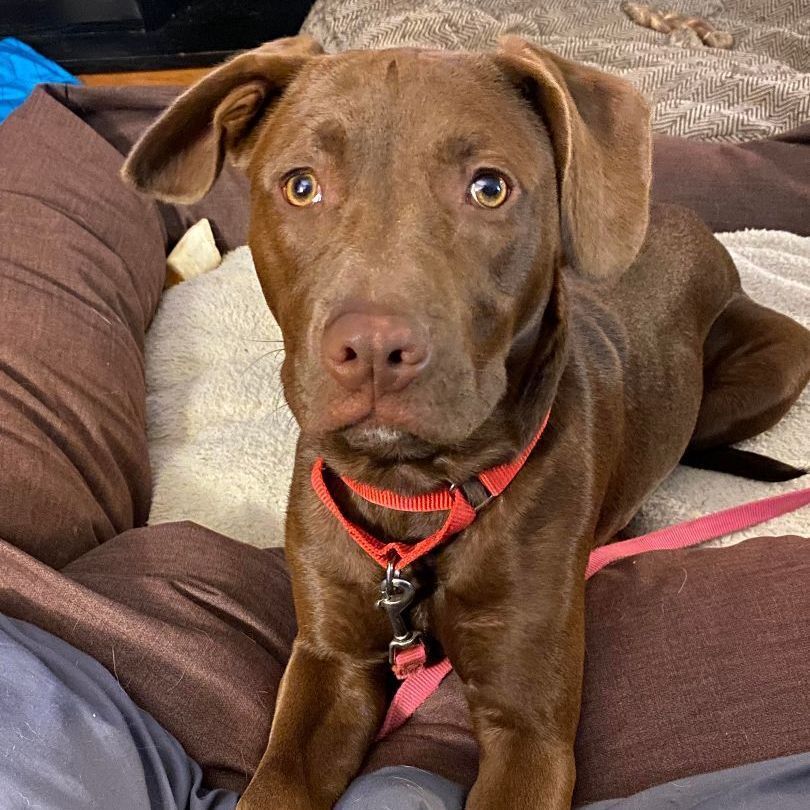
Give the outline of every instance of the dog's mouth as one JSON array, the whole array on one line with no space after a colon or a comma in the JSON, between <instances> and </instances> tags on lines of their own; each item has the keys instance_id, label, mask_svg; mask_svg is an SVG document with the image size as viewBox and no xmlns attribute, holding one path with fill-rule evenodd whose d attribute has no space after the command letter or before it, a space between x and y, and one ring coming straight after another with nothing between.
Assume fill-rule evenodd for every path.
<instances>
[{"instance_id":1,"label":"dog's mouth","mask_svg":"<svg viewBox=\"0 0 810 810\"><path fill-rule=\"evenodd\" d=\"M503 392L503 375L477 375L482 379L471 379L460 372L440 376L404 390L379 393L370 385L351 391L341 390L323 375L308 377L306 386L300 384L293 376L294 367L290 362L284 388L292 393L287 398L303 434L326 454L336 459L379 462L386 466L400 462L413 462L422 467L467 441L491 415Z\"/></svg>"},{"instance_id":2,"label":"dog's mouth","mask_svg":"<svg viewBox=\"0 0 810 810\"><path fill-rule=\"evenodd\" d=\"M317 411L310 412L307 427L308 432L331 445L334 449L383 461L424 460L436 454L435 436L423 428L429 425L441 431L441 417L432 417L430 411L416 408L398 397L376 400L366 391L359 391L349 396L326 402L321 400Z\"/></svg>"},{"instance_id":3,"label":"dog's mouth","mask_svg":"<svg viewBox=\"0 0 810 810\"><path fill-rule=\"evenodd\" d=\"M393 460L411 461L428 459L437 453L435 446L405 429L383 424L372 417L369 417L335 432L334 436L348 451L383 461Z\"/></svg>"},{"instance_id":4,"label":"dog's mouth","mask_svg":"<svg viewBox=\"0 0 810 810\"><path fill-rule=\"evenodd\" d=\"M387 465L394 463L429 463L466 440L488 416L490 412L472 413L457 407L440 408L424 403L385 397L378 401L356 395L333 401L320 401L318 411L310 411L302 430L331 452L343 458L362 458Z\"/></svg>"}]
</instances>

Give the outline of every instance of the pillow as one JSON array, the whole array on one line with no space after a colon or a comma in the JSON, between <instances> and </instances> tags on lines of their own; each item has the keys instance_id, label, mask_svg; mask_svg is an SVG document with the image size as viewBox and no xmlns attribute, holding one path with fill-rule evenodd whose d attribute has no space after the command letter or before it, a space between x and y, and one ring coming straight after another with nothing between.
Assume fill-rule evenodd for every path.
<instances>
[{"instance_id":1,"label":"pillow","mask_svg":"<svg viewBox=\"0 0 810 810\"><path fill-rule=\"evenodd\" d=\"M807 688L807 664L810 653L810 626L802 619L810 609L810 542L806 537L758 538L730 548L652 553L624 561L597 574L587 586L586 684L576 755L580 766L576 797L579 802L625 796L666 781L810 750L810 692Z\"/></svg>"},{"instance_id":2,"label":"pillow","mask_svg":"<svg viewBox=\"0 0 810 810\"><path fill-rule=\"evenodd\" d=\"M712 143L661 136L654 139L652 196L655 201L679 204L692 208L715 231L733 231L749 228L789 231L799 235L810 235L810 122L792 132L774 138L736 145Z\"/></svg>"},{"instance_id":3,"label":"pillow","mask_svg":"<svg viewBox=\"0 0 810 810\"><path fill-rule=\"evenodd\" d=\"M113 672L134 702L153 716L202 767L207 785L242 792L266 746L277 688L288 659L296 628L289 579L281 550L257 550L188 522L126 531L57 572L0 540L0 613L35 624L89 654Z\"/></svg>"},{"instance_id":4,"label":"pillow","mask_svg":"<svg viewBox=\"0 0 810 810\"><path fill-rule=\"evenodd\" d=\"M47 88L47 92L92 128L121 154L126 155L139 136L179 94L180 87L119 87L97 88L54 85ZM224 253L246 243L248 226L248 186L246 178L242 172L226 163L218 180L203 200L191 205L174 205L159 203L158 208L164 225L167 250L171 250L188 228L204 217L210 220L219 250Z\"/></svg>"},{"instance_id":5,"label":"pillow","mask_svg":"<svg viewBox=\"0 0 810 810\"><path fill-rule=\"evenodd\" d=\"M731 548L658 552L623 561L597 574L587 585L586 662L583 708L577 747L578 803L628 795L651 786L686 776L810 750L810 695L805 682L810 643L810 627L800 619L810 613L808 539L792 537L755 539ZM97 658L114 673L134 700L164 726L202 766L209 785L242 790L266 745L276 691L295 632L290 586L280 550L257 550L186 522L130 531L92 551L56 573L10 546L0 542L0 610L43 627ZM414 765L469 787L477 772L477 750L455 673L406 725L373 748L364 769L369 772L390 765Z\"/></svg>"},{"instance_id":6,"label":"pillow","mask_svg":"<svg viewBox=\"0 0 810 810\"><path fill-rule=\"evenodd\" d=\"M0 340L0 536L57 568L104 540L147 520L151 486L144 417L143 338L161 293L165 271L161 229L154 205L123 186L118 176L122 156L48 93L38 90L0 126Z\"/></svg>"}]
</instances>

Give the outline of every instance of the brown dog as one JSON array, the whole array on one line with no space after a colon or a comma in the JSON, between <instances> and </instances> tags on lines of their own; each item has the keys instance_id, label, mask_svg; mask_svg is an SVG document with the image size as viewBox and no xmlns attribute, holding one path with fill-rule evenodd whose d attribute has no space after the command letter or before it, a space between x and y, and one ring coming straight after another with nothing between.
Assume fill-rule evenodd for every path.
<instances>
[{"instance_id":1,"label":"brown dog","mask_svg":"<svg viewBox=\"0 0 810 810\"><path fill-rule=\"evenodd\" d=\"M293 573L299 635L280 691L269 746L239 807L243 810L328 810L358 769L381 721L392 686L387 671L388 621L375 606L380 572L318 500L309 482L313 461L321 455L332 472L407 494L430 491L517 456L550 410L549 427L518 477L464 532L407 571L419 594L411 621L450 657L464 684L480 746L480 773L467 802L468 810L559 810L570 807L583 661L583 573L590 549L613 538L687 450L721 447L764 431L786 412L810 376L810 334L796 323L749 300L726 251L690 212L649 206L650 135L646 105L630 85L510 38L489 54L397 50L327 55L305 37L275 43L232 60L185 93L144 136L126 162L125 178L162 200L195 201L211 187L226 156L246 169L252 182L251 247L266 300L285 334L284 388L301 429L287 525L287 554ZM354 495L333 474L329 485L344 512L379 537L412 541L436 530L444 514L414 515L372 505Z\"/></svg>"}]
</instances>

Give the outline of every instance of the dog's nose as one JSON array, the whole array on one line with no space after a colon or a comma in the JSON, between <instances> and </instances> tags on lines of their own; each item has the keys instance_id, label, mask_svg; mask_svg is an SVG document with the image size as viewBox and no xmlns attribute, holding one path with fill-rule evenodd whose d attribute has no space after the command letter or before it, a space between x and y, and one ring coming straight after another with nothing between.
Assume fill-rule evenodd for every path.
<instances>
[{"instance_id":1,"label":"dog's nose","mask_svg":"<svg viewBox=\"0 0 810 810\"><path fill-rule=\"evenodd\" d=\"M425 329L403 316L391 314L368 314L360 312L349 312L339 316L325 328L322 340L322 359L327 370L345 389L356 390L372 382L377 394L401 391L427 367L430 357L430 346Z\"/></svg>"}]
</instances>

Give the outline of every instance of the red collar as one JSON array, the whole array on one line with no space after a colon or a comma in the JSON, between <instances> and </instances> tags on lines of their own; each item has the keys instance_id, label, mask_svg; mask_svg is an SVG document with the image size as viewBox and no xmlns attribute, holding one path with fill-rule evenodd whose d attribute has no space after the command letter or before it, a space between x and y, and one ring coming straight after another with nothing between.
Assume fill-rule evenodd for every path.
<instances>
[{"instance_id":1,"label":"red collar","mask_svg":"<svg viewBox=\"0 0 810 810\"><path fill-rule=\"evenodd\" d=\"M472 506L460 486L452 485L427 493L411 496L405 496L344 477L340 478L354 493L374 504L399 511L418 512L449 511L448 516L440 529L422 540L414 543L383 542L344 516L328 489L324 477L325 461L319 457L312 466L311 481L314 490L322 502L340 522L355 542L384 569L391 563L398 569L403 568L425 555L454 535L466 528L474 521L479 510L504 491L522 468L542 435L550 415L546 414L542 424L528 445L514 461L482 471L477 478L489 495L477 508Z\"/></svg>"}]
</instances>

